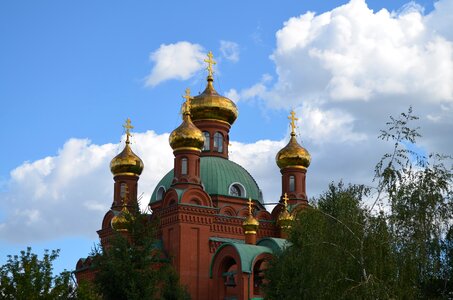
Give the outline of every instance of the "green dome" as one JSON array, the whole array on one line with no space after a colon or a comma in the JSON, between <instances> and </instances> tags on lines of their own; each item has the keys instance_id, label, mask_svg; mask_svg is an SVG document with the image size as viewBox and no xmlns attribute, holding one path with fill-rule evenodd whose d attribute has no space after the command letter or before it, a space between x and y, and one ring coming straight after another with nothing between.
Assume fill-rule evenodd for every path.
<instances>
[{"instance_id":1,"label":"green dome","mask_svg":"<svg viewBox=\"0 0 453 300\"><path fill-rule=\"evenodd\" d=\"M200 166L201 180L205 190L210 195L218 195L234 197L246 199L251 198L260 202L263 203L262 194L254 178L241 166L236 163L224 158L207 156L209 157L200 157ZM152 203L157 201L157 192L159 188L163 186L166 192L170 188L173 177L173 168L160 180L152 194L150 201ZM242 193L239 197L230 195L230 187L233 185L238 186Z\"/></svg>"}]
</instances>

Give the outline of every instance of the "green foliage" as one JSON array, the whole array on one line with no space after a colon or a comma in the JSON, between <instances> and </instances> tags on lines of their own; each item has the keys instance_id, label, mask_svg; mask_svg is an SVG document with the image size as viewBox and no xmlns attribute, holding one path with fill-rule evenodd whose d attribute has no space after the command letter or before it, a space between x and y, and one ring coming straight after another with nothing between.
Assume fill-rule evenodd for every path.
<instances>
[{"instance_id":1,"label":"green foliage","mask_svg":"<svg viewBox=\"0 0 453 300\"><path fill-rule=\"evenodd\" d=\"M267 274L268 280L267 295L270 299L453 299L453 206L452 195L453 175L450 157L434 154L427 157L407 149L407 144L414 144L420 135L417 128L412 128L410 124L418 119L410 109L387 123L388 129L381 131L380 139L394 143L392 152L384 155L375 168L376 196L370 209L362 203L367 199L369 190L361 186L330 185L328 191L312 203L312 207L300 213L292 229L289 239L292 245L271 263ZM378 213L374 209L378 202L382 209Z\"/></svg>"},{"instance_id":2,"label":"green foliage","mask_svg":"<svg viewBox=\"0 0 453 300\"><path fill-rule=\"evenodd\" d=\"M365 187L351 185L346 188L341 182L337 185L331 184L327 192L322 195L318 201L309 208L299 214L289 238L292 244L276 260L272 262L267 274L270 283L267 289L266 294L268 299L337 299L390 298L389 289L385 280L386 276L394 271L391 264L374 263L391 252L387 243L379 243L384 238L388 238L389 234L388 228L381 215L373 218L361 205L363 197L369 192Z\"/></svg>"},{"instance_id":3,"label":"green foliage","mask_svg":"<svg viewBox=\"0 0 453 300\"><path fill-rule=\"evenodd\" d=\"M150 222L147 215L141 214L132 215L126 215L128 220L127 227L127 232L118 232L110 242L110 245L106 248L101 247L94 250L92 254L95 257L94 262L97 271L95 281L95 285L99 294L102 295L102 299L113 299L117 300L126 299L189 299L188 293L180 285L178 276L168 262L163 259L163 256L156 244L154 227Z\"/></svg>"},{"instance_id":4,"label":"green foliage","mask_svg":"<svg viewBox=\"0 0 453 300\"><path fill-rule=\"evenodd\" d=\"M41 261L37 255L31 252L31 248L29 246L26 251L21 251L20 255L8 256L7 263L0 267L0 299L17 299L21 300L44 299L72 299L74 290L71 281L70 272L65 271L53 277L53 262L58 258L59 250L52 250L50 254L46 249Z\"/></svg>"}]
</instances>

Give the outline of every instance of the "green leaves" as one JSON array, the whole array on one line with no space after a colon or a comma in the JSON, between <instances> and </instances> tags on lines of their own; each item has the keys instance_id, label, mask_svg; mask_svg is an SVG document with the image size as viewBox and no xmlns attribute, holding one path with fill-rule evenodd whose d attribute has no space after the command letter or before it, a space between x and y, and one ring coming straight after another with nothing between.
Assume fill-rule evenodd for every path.
<instances>
[{"instance_id":1,"label":"green leaves","mask_svg":"<svg viewBox=\"0 0 453 300\"><path fill-rule=\"evenodd\" d=\"M427 157L408 148L420 135L417 128L412 128L412 122L418 119L409 107L408 113L403 113L397 118L391 117L386 129L381 131L379 138L393 144L392 152L383 155L375 169L375 180L377 187L374 202L369 209L363 202L370 199L370 189L357 185L331 184L326 192L316 200L312 201L312 206L299 214L288 239L293 244L271 263L267 275L269 283L267 290L268 299L453 299L453 174L450 156L432 154ZM378 201L382 210L378 212L373 209Z\"/></svg>"},{"instance_id":2,"label":"green leaves","mask_svg":"<svg viewBox=\"0 0 453 300\"><path fill-rule=\"evenodd\" d=\"M94 257L94 263L97 271L95 282L95 287L103 299L121 300L124 299L130 300L137 299L189 299L188 293L179 285L179 278L173 269L165 259L163 254L159 248L155 238L156 234L155 230L156 226L149 220L148 215L138 213L133 215L131 214L126 216L127 222L127 233L118 233L113 237L108 246L94 249L92 254Z\"/></svg>"},{"instance_id":3,"label":"green leaves","mask_svg":"<svg viewBox=\"0 0 453 300\"><path fill-rule=\"evenodd\" d=\"M31 252L31 248L29 246L26 251L21 251L20 255L8 256L7 263L0 268L0 299L71 299L74 295L74 289L70 280L70 273L65 271L56 276L53 276L53 262L58 258L59 250L45 251L41 261L37 255Z\"/></svg>"}]
</instances>

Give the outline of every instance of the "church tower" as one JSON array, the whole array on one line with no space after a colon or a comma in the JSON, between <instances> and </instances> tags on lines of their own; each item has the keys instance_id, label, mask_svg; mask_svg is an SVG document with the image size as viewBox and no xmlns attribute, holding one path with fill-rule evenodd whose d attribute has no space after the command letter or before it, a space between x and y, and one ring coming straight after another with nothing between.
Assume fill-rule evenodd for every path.
<instances>
[{"instance_id":1,"label":"church tower","mask_svg":"<svg viewBox=\"0 0 453 300\"><path fill-rule=\"evenodd\" d=\"M194 184L197 188L201 188L200 173L200 153L204 143L204 137L202 132L192 123L191 116L191 102L190 89L187 87L185 97L186 101L183 105L183 123L171 133L169 139L170 146L172 147L175 158L174 161L174 176L172 184L176 188L186 188Z\"/></svg>"},{"instance_id":2,"label":"church tower","mask_svg":"<svg viewBox=\"0 0 453 300\"><path fill-rule=\"evenodd\" d=\"M205 139L202 151L200 156L214 156L228 158L229 130L236 119L238 115L238 110L234 102L227 98L218 94L213 85L214 80L213 75L213 67L216 63L213 59L213 54L209 51L207 60L203 60L208 64L207 68L208 72L207 81L207 85L204 91L199 95L193 98L191 111L193 123L202 131Z\"/></svg>"},{"instance_id":3,"label":"church tower","mask_svg":"<svg viewBox=\"0 0 453 300\"><path fill-rule=\"evenodd\" d=\"M281 204L284 197L288 196L288 204L292 205L301 203L308 204L306 192L306 173L311 161L311 157L308 151L297 143L295 129L296 128L295 121L299 120L295 116L295 112L291 110L291 115L289 116L291 128L290 140L288 144L277 153L276 158L276 162L282 175L282 192L280 200Z\"/></svg>"},{"instance_id":4,"label":"church tower","mask_svg":"<svg viewBox=\"0 0 453 300\"><path fill-rule=\"evenodd\" d=\"M113 201L110 209L106 214L102 223L102 227L98 232L102 245L106 245L110 237L114 234L114 230L119 231L124 231L126 221L125 214L130 213L134 213L138 211L137 191L138 181L144 167L143 161L132 151L130 139L131 135L130 130L134 128L131 124L129 117L123 126L126 133L126 140L124 149L116 156L111 160L110 169L113 175L114 184Z\"/></svg>"}]
</instances>

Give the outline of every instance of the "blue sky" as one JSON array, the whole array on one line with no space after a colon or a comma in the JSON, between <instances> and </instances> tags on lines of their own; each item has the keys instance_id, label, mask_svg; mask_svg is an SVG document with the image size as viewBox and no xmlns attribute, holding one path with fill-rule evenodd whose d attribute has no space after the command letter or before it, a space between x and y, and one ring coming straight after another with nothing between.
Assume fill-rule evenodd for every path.
<instances>
[{"instance_id":1,"label":"blue sky","mask_svg":"<svg viewBox=\"0 0 453 300\"><path fill-rule=\"evenodd\" d=\"M127 117L131 118L136 131L134 149L145 160L145 171L140 182L145 203L159 178L171 167L172 159L166 136L180 124L179 108L185 88L190 87L195 94L203 90L206 76L199 56L212 49L217 61L215 83L217 91L236 100L241 114L231 130L231 158L245 166L255 177L263 190L265 201L274 202L279 193L278 170L273 161L275 154L287 141L288 128L287 115L293 107L301 117L299 124L300 140L313 156L308 182L308 192L313 196L322 191L331 180L343 179L347 182L370 182L373 165L387 148L375 138L391 114L395 115L413 105L424 135L420 143L423 150L451 154L453 123L453 32L453 1L351 1L220 1L178 1L174 2L136 1L129 3L118 1L2 1L0 5L0 117L6 127L0 133L0 138L4 143L0 164L0 263L4 262L6 254L14 254L29 245L38 251L44 248L62 248L57 268L73 269L78 258L87 255L96 239L95 231L100 228L103 214L111 203L112 180L107 163L121 148L122 124ZM178 64L159 71L158 65L171 57L176 52Z\"/></svg>"}]
</instances>

